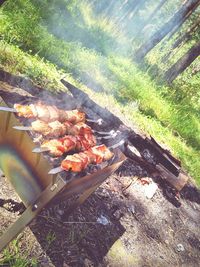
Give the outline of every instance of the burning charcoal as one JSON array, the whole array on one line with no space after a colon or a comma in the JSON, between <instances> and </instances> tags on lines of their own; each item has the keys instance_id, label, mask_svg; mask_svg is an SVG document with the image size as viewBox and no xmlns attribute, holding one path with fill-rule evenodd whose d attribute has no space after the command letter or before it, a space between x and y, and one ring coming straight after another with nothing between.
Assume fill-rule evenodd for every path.
<instances>
[{"instance_id":1,"label":"burning charcoal","mask_svg":"<svg viewBox=\"0 0 200 267\"><path fill-rule=\"evenodd\" d=\"M151 152L147 149L144 149L142 153L142 155L147 161L148 162L155 165L157 163L153 155L151 154L153 153L149 153Z\"/></svg>"},{"instance_id":2,"label":"burning charcoal","mask_svg":"<svg viewBox=\"0 0 200 267\"><path fill-rule=\"evenodd\" d=\"M148 173L141 167L135 162L133 164L133 161L128 159L120 166L121 167L117 170L117 174L121 176L134 176L143 177L148 175Z\"/></svg>"}]
</instances>

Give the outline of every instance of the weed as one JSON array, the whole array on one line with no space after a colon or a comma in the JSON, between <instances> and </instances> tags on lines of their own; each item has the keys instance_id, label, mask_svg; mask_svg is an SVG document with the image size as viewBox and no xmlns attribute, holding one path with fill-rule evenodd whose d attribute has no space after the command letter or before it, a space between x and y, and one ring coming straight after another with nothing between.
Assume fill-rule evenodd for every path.
<instances>
[{"instance_id":1,"label":"weed","mask_svg":"<svg viewBox=\"0 0 200 267\"><path fill-rule=\"evenodd\" d=\"M46 237L46 240L48 244L48 248L56 239L56 235L55 232L51 231L49 231Z\"/></svg>"},{"instance_id":2,"label":"weed","mask_svg":"<svg viewBox=\"0 0 200 267\"><path fill-rule=\"evenodd\" d=\"M38 266L37 264L37 260L33 258L32 259L28 259L28 255L27 257L24 252L22 257L19 246L18 241L18 239L17 239L13 241L12 242L9 247L10 248L4 249L2 258L0 261L0 266L7 267L11 266L14 267L34 267Z\"/></svg>"}]
</instances>

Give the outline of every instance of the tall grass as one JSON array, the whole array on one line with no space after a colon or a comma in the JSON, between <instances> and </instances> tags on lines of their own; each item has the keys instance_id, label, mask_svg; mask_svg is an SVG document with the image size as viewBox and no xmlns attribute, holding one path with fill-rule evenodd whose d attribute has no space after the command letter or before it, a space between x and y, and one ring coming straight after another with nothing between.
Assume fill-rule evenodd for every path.
<instances>
[{"instance_id":1,"label":"tall grass","mask_svg":"<svg viewBox=\"0 0 200 267\"><path fill-rule=\"evenodd\" d=\"M118 81L115 95L121 102L125 101L125 102L129 103L133 101L137 101L140 111L145 115L153 118L159 121L163 125L182 136L186 141L187 143L195 148L200 148L200 123L198 115L194 111L193 113L188 103L183 102L179 103L175 103L171 101L173 97L169 87L157 85L150 77L150 76L141 71L129 60L122 58L113 57L109 62L109 68L115 76L116 80Z\"/></svg>"},{"instance_id":2,"label":"tall grass","mask_svg":"<svg viewBox=\"0 0 200 267\"><path fill-rule=\"evenodd\" d=\"M4 41L0 41L0 68L17 75L22 75L31 78L36 85L41 86L50 90L58 91L60 90L64 90L64 88L60 82L60 78L63 76L64 72L56 68L56 66L49 62L46 62L37 55L33 56L27 53L22 51L20 48L15 45L9 44Z\"/></svg>"}]
</instances>

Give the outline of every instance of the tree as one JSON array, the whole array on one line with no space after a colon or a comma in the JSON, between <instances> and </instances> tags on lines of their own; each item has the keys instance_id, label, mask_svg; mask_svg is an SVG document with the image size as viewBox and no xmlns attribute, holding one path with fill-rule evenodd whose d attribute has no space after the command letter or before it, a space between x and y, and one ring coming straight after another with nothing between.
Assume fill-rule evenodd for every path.
<instances>
[{"instance_id":1,"label":"tree","mask_svg":"<svg viewBox=\"0 0 200 267\"><path fill-rule=\"evenodd\" d=\"M170 33L166 39L166 42L170 40L179 29L184 22L188 19L191 14L192 14L196 7L198 7L199 4L197 4L197 6L193 9L190 10L183 19L181 23L179 24L181 25L176 25L172 31Z\"/></svg>"},{"instance_id":2,"label":"tree","mask_svg":"<svg viewBox=\"0 0 200 267\"><path fill-rule=\"evenodd\" d=\"M176 27L176 28L180 27L185 20L185 19L189 17L194 10L199 6L200 2L200 0L187 0L181 7L168 22L163 25L151 38L136 51L135 56L135 60L139 62L140 61L144 58L147 53L165 37L171 31Z\"/></svg>"},{"instance_id":3,"label":"tree","mask_svg":"<svg viewBox=\"0 0 200 267\"><path fill-rule=\"evenodd\" d=\"M133 11L132 10L131 18L134 17L139 10L142 9L145 4L147 0L139 0L141 1L137 1L135 7Z\"/></svg>"},{"instance_id":4,"label":"tree","mask_svg":"<svg viewBox=\"0 0 200 267\"><path fill-rule=\"evenodd\" d=\"M143 24L140 25L142 26L138 29L137 34L141 33L141 32L144 28L146 25L150 24L152 20L155 16L159 10L160 10L167 0L161 0L159 3L149 16Z\"/></svg>"},{"instance_id":5,"label":"tree","mask_svg":"<svg viewBox=\"0 0 200 267\"><path fill-rule=\"evenodd\" d=\"M176 79L178 75L182 73L200 54L200 41L195 45L186 53L165 73L164 78L168 83L170 83L175 79Z\"/></svg>"},{"instance_id":6,"label":"tree","mask_svg":"<svg viewBox=\"0 0 200 267\"><path fill-rule=\"evenodd\" d=\"M180 46L182 43L187 41L191 39L194 32L198 27L200 24L200 14L197 19L196 18L194 22L183 35L178 38L172 46L172 49L174 49Z\"/></svg>"},{"instance_id":7,"label":"tree","mask_svg":"<svg viewBox=\"0 0 200 267\"><path fill-rule=\"evenodd\" d=\"M193 19L193 23L192 24L183 35L180 35L180 36L174 43L171 47L167 54L165 54L162 58L162 63L163 63L169 60L169 58L173 56L178 48L180 49L186 43L192 39L195 38L196 32L194 33L195 30L199 28L198 27L200 24L200 14L197 18L196 15ZM200 28L199 29L200 31Z\"/></svg>"},{"instance_id":8,"label":"tree","mask_svg":"<svg viewBox=\"0 0 200 267\"><path fill-rule=\"evenodd\" d=\"M137 0L129 1L131 0L127 1L126 0L126 5L124 6L124 10L123 14L117 22L119 23L117 24L122 23L125 19L126 21L128 17L136 11L141 4L140 1ZM141 1L143 4L144 0L143 0Z\"/></svg>"}]
</instances>

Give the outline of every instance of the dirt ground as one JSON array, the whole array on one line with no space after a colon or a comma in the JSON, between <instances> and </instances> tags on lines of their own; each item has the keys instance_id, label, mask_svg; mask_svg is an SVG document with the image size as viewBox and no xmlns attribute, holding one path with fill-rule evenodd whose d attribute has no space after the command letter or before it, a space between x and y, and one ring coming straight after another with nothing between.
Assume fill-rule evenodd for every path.
<instances>
[{"instance_id":1,"label":"dirt ground","mask_svg":"<svg viewBox=\"0 0 200 267\"><path fill-rule=\"evenodd\" d=\"M171 266L200 267L200 190L191 184L187 184L179 194L170 185L159 177L152 177L133 161L127 159L118 171L108 178L87 200L82 206L74 210L69 214L70 201L64 201L56 205L52 205L43 210L39 216L17 237L18 251L12 244L8 248L11 254L21 256L29 259L36 258L38 266L73 267L102 267L106 266L115 267L140 267ZM6 198L19 202L18 198L3 174L0 178L0 229L1 233L18 217L18 213L14 213L10 208L9 204L4 204ZM152 185L158 187L152 199L147 197L147 190ZM0 256L0 262L4 260L6 256L5 250ZM4 263L0 266L16 266Z\"/></svg>"},{"instance_id":2,"label":"dirt ground","mask_svg":"<svg viewBox=\"0 0 200 267\"><path fill-rule=\"evenodd\" d=\"M187 185L179 195L169 185L158 178L154 179L159 187L152 199L146 197L145 191L148 186L141 183L148 174L132 162L126 161L120 169L113 175L80 207L73 211L71 215L67 213L70 203L64 201L58 205L51 206L44 210L20 236L18 241L21 254L36 258L39 266L54 266L58 267L65 266L135 266L139 267L150 266L189 266L194 267L200 265L200 230L199 226L200 216L200 191L191 185ZM0 185L1 198L7 199L11 198L17 201L17 197L5 178L1 176ZM1 230L7 229L8 224L15 219L16 215L0 207L1 225Z\"/></svg>"}]
</instances>

